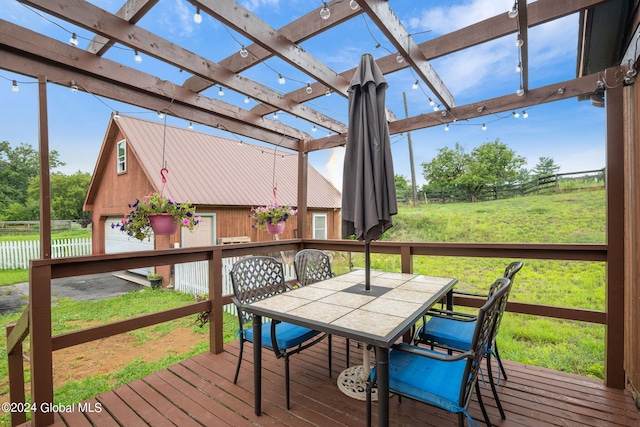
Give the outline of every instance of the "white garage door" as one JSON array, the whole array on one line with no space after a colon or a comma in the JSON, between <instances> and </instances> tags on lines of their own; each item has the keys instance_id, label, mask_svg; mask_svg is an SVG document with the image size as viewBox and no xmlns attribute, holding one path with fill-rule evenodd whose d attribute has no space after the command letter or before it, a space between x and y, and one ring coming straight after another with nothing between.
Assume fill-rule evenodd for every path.
<instances>
[{"instance_id":1,"label":"white garage door","mask_svg":"<svg viewBox=\"0 0 640 427\"><path fill-rule=\"evenodd\" d=\"M152 250L154 249L154 239L152 235L149 239L141 241L134 238L130 237L125 233L121 232L119 228L113 228L110 226L114 223L120 223L121 217L110 217L106 219L105 228L105 253L115 253L139 251ZM147 276L148 273L153 271L153 267L147 267L130 271Z\"/></svg>"}]
</instances>

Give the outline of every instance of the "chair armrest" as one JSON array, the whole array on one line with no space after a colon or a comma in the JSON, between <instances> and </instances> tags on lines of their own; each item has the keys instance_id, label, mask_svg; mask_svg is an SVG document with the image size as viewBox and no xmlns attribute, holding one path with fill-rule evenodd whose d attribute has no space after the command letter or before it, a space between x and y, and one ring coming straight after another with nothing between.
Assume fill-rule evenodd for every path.
<instances>
[{"instance_id":1,"label":"chair armrest","mask_svg":"<svg viewBox=\"0 0 640 427\"><path fill-rule=\"evenodd\" d=\"M456 294L461 295L470 296L487 298L488 296L488 294L484 293L476 293L472 292L460 291L453 290L452 292L455 296Z\"/></svg>"},{"instance_id":2,"label":"chair armrest","mask_svg":"<svg viewBox=\"0 0 640 427\"><path fill-rule=\"evenodd\" d=\"M241 303L239 301L236 296L232 296L231 299L234 304L238 307L241 307Z\"/></svg>"},{"instance_id":3,"label":"chair armrest","mask_svg":"<svg viewBox=\"0 0 640 427\"><path fill-rule=\"evenodd\" d=\"M430 308L425 314L434 317L449 318L453 320L471 322L475 321L477 319L477 315L459 312L447 310L443 310L435 308Z\"/></svg>"},{"instance_id":4,"label":"chair armrest","mask_svg":"<svg viewBox=\"0 0 640 427\"><path fill-rule=\"evenodd\" d=\"M448 354L436 352L428 349L415 346L408 344L403 343L401 344L394 344L391 349L393 349L414 354L418 356L425 357L445 362L451 362L473 357L475 353L471 351L467 351L450 355Z\"/></svg>"}]
</instances>

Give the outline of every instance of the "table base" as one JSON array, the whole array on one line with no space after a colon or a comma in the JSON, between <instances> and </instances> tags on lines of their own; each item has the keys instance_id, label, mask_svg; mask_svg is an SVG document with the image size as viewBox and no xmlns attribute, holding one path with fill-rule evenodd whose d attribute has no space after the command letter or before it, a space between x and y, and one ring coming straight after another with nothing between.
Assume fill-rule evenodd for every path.
<instances>
[{"instance_id":1,"label":"table base","mask_svg":"<svg viewBox=\"0 0 640 427\"><path fill-rule=\"evenodd\" d=\"M366 387L368 375L364 373L364 368L361 364L357 366L353 366L346 369L340 374L337 381L338 387L345 395L358 400L365 401L366 399ZM372 401L378 401L378 396L377 389L374 387L371 393Z\"/></svg>"}]
</instances>

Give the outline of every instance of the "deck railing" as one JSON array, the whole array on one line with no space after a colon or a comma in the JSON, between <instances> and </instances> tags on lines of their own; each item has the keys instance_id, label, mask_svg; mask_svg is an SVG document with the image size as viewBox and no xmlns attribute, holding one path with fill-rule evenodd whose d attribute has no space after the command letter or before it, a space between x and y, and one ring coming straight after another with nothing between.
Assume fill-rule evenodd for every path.
<instances>
[{"instance_id":1,"label":"deck railing","mask_svg":"<svg viewBox=\"0 0 640 427\"><path fill-rule=\"evenodd\" d=\"M53 404L52 352L57 350L210 310L210 351L217 354L223 351L222 307L231 302L231 295L225 294L222 289L223 259L232 257L264 254L313 248L331 251L364 252L363 242L341 240L292 239L269 242L248 243L191 248L179 248L163 250L55 259L31 260L29 302L19 321L7 327L7 347L9 364L10 398L13 403L25 403L24 374L22 364L22 341L31 334L31 377L32 403L36 408ZM208 261L208 300L196 302L185 306L98 326L53 336L51 330L51 279L103 273L150 266L180 264L196 261ZM607 262L607 245L499 244L377 242L372 242L371 252L400 255L402 272L409 273L413 270L413 257L422 255L522 259L567 260ZM606 313L598 311L545 306L534 304L510 302L506 310L512 312L602 324L606 324ZM35 411L31 413L33 426L51 425L55 419L52 412ZM457 298L455 304L479 306L479 300L471 298ZM22 423L27 419L24 413L12 413L12 425ZM609 329L622 325L607 325Z\"/></svg>"}]
</instances>

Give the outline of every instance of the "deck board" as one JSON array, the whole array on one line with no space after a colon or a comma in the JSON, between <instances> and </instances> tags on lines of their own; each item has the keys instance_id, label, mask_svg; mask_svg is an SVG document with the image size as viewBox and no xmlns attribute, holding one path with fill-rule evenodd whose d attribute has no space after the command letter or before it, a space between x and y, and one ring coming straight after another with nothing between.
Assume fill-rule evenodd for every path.
<instances>
[{"instance_id":1,"label":"deck board","mask_svg":"<svg viewBox=\"0 0 640 427\"><path fill-rule=\"evenodd\" d=\"M104 410L100 412L77 412L55 414L56 425L82 426L92 424L102 426L114 425L195 426L203 425L258 426L361 426L365 424L365 402L347 397L337 388L336 379L346 366L345 341L340 338L333 338L333 373L329 379L326 341L292 357L290 362L291 378L291 410L286 409L284 389L284 361L276 359L269 351L263 351L263 416L256 416L254 410L252 344L246 344L238 384L233 384L239 347L236 342L228 344L222 354L204 353L178 363L168 368L100 395L86 402L94 407L99 402ZM508 419L501 420L489 386L481 382L482 397L492 423L499 427L536 427L553 426L576 427L640 426L640 414L628 391L609 389L599 380L504 360L509 379L502 378L497 389ZM399 400L392 396L390 400L391 425L416 425L442 427L457 426L457 416L408 399ZM475 394L468 411L481 426L482 416ZM351 365L362 364L362 350L351 342ZM374 402L373 423L377 425L377 406ZM494 361L493 372L498 372Z\"/></svg>"}]
</instances>

